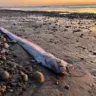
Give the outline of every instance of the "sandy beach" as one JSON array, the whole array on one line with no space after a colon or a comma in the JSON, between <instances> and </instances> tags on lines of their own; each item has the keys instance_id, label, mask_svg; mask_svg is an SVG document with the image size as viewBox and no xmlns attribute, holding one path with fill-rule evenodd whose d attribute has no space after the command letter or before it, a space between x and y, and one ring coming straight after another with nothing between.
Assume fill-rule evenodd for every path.
<instances>
[{"instance_id":1,"label":"sandy beach","mask_svg":"<svg viewBox=\"0 0 96 96\"><path fill-rule=\"evenodd\" d=\"M67 16L57 16L55 17L51 15L47 15L41 14L43 12L37 14L36 11L34 14L30 12L18 11L16 11L0 10L0 26L5 28L11 32L22 37L34 42L40 46L45 50L51 53L57 57L66 61L74 65L75 69L72 73L72 75L65 79L60 79L59 84L56 84L57 78L59 76L49 70L39 65L36 65L34 70L34 65L31 65L31 62L29 62L31 57L21 48L17 47L17 45L12 47L14 52L12 53L18 54L18 58L21 58L17 60L20 64L25 66L29 64L29 66L33 66L33 70L37 71L41 71L44 75L46 80L43 84L39 84L32 82L31 86L28 86L27 90L22 94L22 96L26 96L26 94L29 96L79 96L95 96L96 94L96 15L87 15L87 19L85 14L83 19L83 15L73 15L75 16L70 15L71 18L67 18ZM66 82L70 87L69 91L64 88L65 84L65 82ZM20 95L15 95L18 96Z\"/></svg>"}]
</instances>

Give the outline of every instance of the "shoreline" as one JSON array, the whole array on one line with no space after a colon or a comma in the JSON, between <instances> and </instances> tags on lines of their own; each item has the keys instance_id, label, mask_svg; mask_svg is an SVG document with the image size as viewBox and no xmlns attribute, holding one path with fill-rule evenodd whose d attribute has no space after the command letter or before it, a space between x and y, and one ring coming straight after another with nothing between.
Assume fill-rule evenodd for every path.
<instances>
[{"instance_id":1,"label":"shoreline","mask_svg":"<svg viewBox=\"0 0 96 96\"><path fill-rule=\"evenodd\" d=\"M30 11L18 10L14 10L4 9L0 9L0 12L5 13L7 10L8 13L12 13L13 11L13 13L17 12L23 14L36 15L42 16L55 17L65 18L72 19L96 19L96 13L78 13L72 12L72 13L60 11L50 11L52 12L44 11ZM67 13L65 14L59 14L61 13Z\"/></svg>"}]
</instances>

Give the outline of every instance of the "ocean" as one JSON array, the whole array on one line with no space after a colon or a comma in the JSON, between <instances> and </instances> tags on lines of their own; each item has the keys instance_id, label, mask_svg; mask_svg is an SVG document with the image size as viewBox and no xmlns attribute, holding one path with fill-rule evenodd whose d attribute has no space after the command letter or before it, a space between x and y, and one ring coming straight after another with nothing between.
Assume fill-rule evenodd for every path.
<instances>
[{"instance_id":1,"label":"ocean","mask_svg":"<svg viewBox=\"0 0 96 96\"><path fill-rule=\"evenodd\" d=\"M60 14L67 13L77 12L80 13L96 13L96 5L92 5L94 4L90 5L65 5L51 6L23 6L19 7L21 6L11 7L0 7L0 9L6 9L13 10L17 10L30 11L50 11L48 12L53 11L59 11L62 13Z\"/></svg>"}]
</instances>

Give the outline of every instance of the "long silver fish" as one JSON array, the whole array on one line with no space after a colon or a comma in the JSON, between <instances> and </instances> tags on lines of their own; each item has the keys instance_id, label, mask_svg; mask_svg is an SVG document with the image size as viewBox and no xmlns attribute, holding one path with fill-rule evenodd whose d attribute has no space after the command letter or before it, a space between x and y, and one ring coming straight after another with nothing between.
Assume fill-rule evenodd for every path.
<instances>
[{"instance_id":1,"label":"long silver fish","mask_svg":"<svg viewBox=\"0 0 96 96\"><path fill-rule=\"evenodd\" d=\"M36 61L42 65L52 70L56 73L60 73L65 74L66 71L68 71L72 70L73 66L68 64L67 62L58 58L57 58L53 55L47 52L43 49L37 45L32 42L31 42L27 40L17 36L5 29L1 27L0 28L0 32L4 33L5 34L12 40L14 40L18 42L31 56L33 56ZM66 70L70 67L71 67L70 70Z\"/></svg>"}]
</instances>

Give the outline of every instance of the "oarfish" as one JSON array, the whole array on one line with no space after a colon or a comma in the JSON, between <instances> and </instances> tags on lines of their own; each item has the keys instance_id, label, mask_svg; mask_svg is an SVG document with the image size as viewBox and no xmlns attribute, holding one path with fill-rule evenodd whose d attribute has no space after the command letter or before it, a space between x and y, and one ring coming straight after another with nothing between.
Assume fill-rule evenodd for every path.
<instances>
[{"instance_id":1,"label":"oarfish","mask_svg":"<svg viewBox=\"0 0 96 96\"><path fill-rule=\"evenodd\" d=\"M69 64L65 61L56 57L53 55L47 52L39 46L38 45L34 43L29 41L26 39L19 37L5 29L1 27L0 28L0 32L4 33L5 34L12 40L14 40L18 42L31 56L35 59L37 63L43 65L43 66L48 68L52 70L56 73L60 73L65 74L66 70L68 73L68 71L72 70L73 66ZM69 70L67 70L70 66L72 68Z\"/></svg>"}]
</instances>

